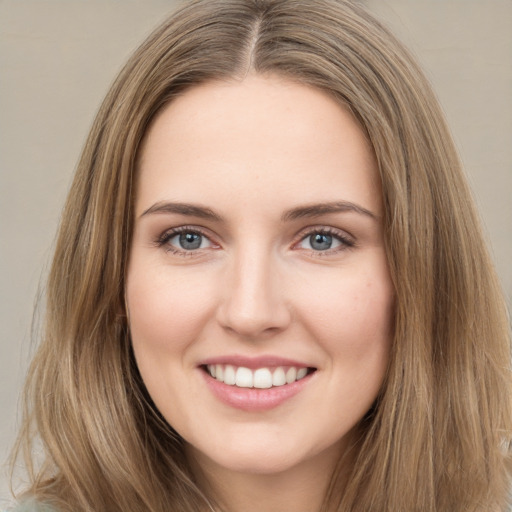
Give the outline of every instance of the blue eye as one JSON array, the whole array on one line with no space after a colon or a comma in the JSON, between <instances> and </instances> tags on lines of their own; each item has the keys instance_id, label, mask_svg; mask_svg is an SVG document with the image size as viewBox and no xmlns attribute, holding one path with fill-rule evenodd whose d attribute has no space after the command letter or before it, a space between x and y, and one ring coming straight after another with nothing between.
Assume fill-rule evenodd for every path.
<instances>
[{"instance_id":1,"label":"blue eye","mask_svg":"<svg viewBox=\"0 0 512 512\"><path fill-rule=\"evenodd\" d=\"M202 235L195 233L189 232L191 233L182 233L174 238L178 238L179 244L183 249L188 250L194 250L200 248L202 243Z\"/></svg>"},{"instance_id":2,"label":"blue eye","mask_svg":"<svg viewBox=\"0 0 512 512\"><path fill-rule=\"evenodd\" d=\"M187 231L175 232L168 235L161 241L161 245L168 245L172 250L187 252L207 248L212 246L211 242L207 237L196 231L188 230Z\"/></svg>"},{"instance_id":3,"label":"blue eye","mask_svg":"<svg viewBox=\"0 0 512 512\"><path fill-rule=\"evenodd\" d=\"M309 236L309 243L312 249L319 251L327 250L332 248L334 239L331 235L320 233L316 233Z\"/></svg>"},{"instance_id":4,"label":"blue eye","mask_svg":"<svg viewBox=\"0 0 512 512\"><path fill-rule=\"evenodd\" d=\"M354 242L348 238L338 233L334 234L320 230L320 231L311 232L300 241L298 245L299 248L317 252L324 252L332 250L340 250L353 246Z\"/></svg>"}]
</instances>

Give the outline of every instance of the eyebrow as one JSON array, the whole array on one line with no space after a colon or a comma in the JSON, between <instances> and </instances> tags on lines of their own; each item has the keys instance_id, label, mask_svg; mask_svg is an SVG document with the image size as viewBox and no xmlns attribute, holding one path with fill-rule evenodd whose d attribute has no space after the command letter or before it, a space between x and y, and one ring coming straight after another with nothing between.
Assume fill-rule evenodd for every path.
<instances>
[{"instance_id":1,"label":"eyebrow","mask_svg":"<svg viewBox=\"0 0 512 512\"><path fill-rule=\"evenodd\" d=\"M374 220L378 220L378 216L369 210L361 206L351 202L345 201L336 201L338 202L323 203L307 205L294 208L284 213L282 217L282 221L298 220L296 219L315 217L328 214L337 213L352 212L366 216Z\"/></svg>"},{"instance_id":2,"label":"eyebrow","mask_svg":"<svg viewBox=\"0 0 512 512\"><path fill-rule=\"evenodd\" d=\"M317 217L323 215L337 213L352 212L366 216L374 220L378 220L378 216L369 210L361 206L351 202L345 201L313 204L297 207L287 211L282 215L281 220L284 222L305 218ZM141 218L147 215L154 214L176 214L201 218L220 222L224 219L208 207L187 203L162 201L156 203L144 211L140 216Z\"/></svg>"},{"instance_id":3,"label":"eyebrow","mask_svg":"<svg viewBox=\"0 0 512 512\"><path fill-rule=\"evenodd\" d=\"M192 216L200 218L218 221L222 221L222 217L209 208L200 205L196 205L187 203L167 202L162 201L156 203L142 213L139 217L143 217L150 214L178 214L188 216Z\"/></svg>"}]
</instances>

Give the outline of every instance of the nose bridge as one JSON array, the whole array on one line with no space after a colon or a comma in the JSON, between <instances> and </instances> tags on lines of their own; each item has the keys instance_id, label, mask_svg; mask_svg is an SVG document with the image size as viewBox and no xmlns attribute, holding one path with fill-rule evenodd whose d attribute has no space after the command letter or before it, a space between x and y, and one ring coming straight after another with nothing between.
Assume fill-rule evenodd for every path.
<instances>
[{"instance_id":1,"label":"nose bridge","mask_svg":"<svg viewBox=\"0 0 512 512\"><path fill-rule=\"evenodd\" d=\"M284 329L290 320L290 314L280 278L279 265L278 259L272 251L255 243L246 245L235 251L226 276L226 288L223 301L220 307L220 321L224 327L236 332L243 337L256 337L266 333L275 332Z\"/></svg>"}]
</instances>

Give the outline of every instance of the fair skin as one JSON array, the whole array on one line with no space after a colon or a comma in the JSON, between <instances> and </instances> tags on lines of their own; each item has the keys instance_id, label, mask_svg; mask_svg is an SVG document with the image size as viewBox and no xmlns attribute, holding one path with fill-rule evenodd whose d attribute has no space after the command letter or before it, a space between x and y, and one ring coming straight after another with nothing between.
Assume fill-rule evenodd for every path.
<instances>
[{"instance_id":1,"label":"fair skin","mask_svg":"<svg viewBox=\"0 0 512 512\"><path fill-rule=\"evenodd\" d=\"M126 299L135 358L146 386L159 411L185 440L192 465L218 502L228 511L307 512L318 510L336 462L354 441L354 429L376 399L386 371L392 327L393 292L385 254L382 226L382 204L376 165L367 141L352 116L324 92L274 76L251 75L239 81L211 82L193 87L162 110L150 127L141 152L135 209L136 220L127 278Z\"/></svg>"}]
</instances>

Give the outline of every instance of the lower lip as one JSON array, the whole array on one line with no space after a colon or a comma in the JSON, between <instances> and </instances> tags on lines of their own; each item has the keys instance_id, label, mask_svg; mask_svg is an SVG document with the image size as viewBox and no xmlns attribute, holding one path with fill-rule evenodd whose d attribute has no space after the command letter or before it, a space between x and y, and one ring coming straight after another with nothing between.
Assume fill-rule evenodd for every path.
<instances>
[{"instance_id":1,"label":"lower lip","mask_svg":"<svg viewBox=\"0 0 512 512\"><path fill-rule=\"evenodd\" d=\"M203 370L201 370L207 384L212 393L222 402L233 408L251 412L256 412L270 410L279 406L299 393L309 383L314 372L301 379L290 384L266 389L248 388L244 388L225 384L216 380Z\"/></svg>"}]
</instances>

